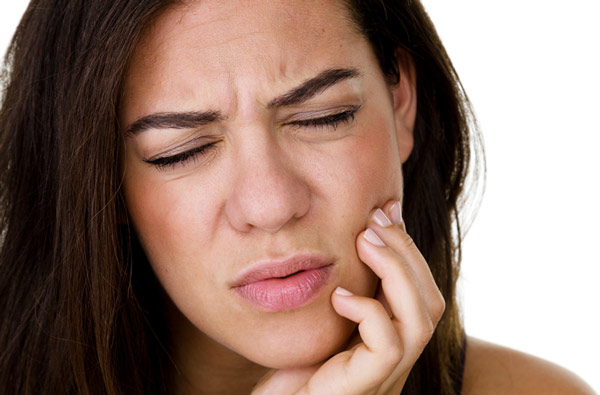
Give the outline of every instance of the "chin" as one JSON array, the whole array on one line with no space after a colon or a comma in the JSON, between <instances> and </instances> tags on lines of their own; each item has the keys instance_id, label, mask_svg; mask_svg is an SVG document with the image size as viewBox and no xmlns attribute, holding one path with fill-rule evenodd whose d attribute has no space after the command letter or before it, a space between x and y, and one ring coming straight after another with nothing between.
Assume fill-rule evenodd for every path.
<instances>
[{"instance_id":1,"label":"chin","mask_svg":"<svg viewBox=\"0 0 600 395\"><path fill-rule=\"evenodd\" d=\"M336 315L324 320L314 316L308 316L302 321L293 318L285 321L269 331L259 330L263 334L252 339L251 347L240 352L244 357L260 365L271 368L280 369L300 368L322 363L339 351L347 344L357 324L337 315L332 309L331 313Z\"/></svg>"},{"instance_id":2,"label":"chin","mask_svg":"<svg viewBox=\"0 0 600 395\"><path fill-rule=\"evenodd\" d=\"M354 334L357 324L337 314L331 304L330 295L333 290L327 290L312 305L293 311L261 314L249 320L243 335L236 338L236 344L229 344L231 348L247 359L263 366L275 369L281 369L300 368L322 363L345 348ZM375 291L377 280L371 273L365 270L362 278L372 277L372 280L353 287L357 293L365 295L372 295Z\"/></svg>"}]
</instances>

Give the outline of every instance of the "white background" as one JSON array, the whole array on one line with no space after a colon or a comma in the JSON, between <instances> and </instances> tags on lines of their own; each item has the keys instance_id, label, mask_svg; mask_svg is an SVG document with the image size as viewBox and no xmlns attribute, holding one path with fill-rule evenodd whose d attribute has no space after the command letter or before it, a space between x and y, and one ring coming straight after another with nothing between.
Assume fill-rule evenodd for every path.
<instances>
[{"instance_id":1,"label":"white background","mask_svg":"<svg viewBox=\"0 0 600 395\"><path fill-rule=\"evenodd\" d=\"M543 357L571 369L600 391L600 125L600 2L592 0L555 1L515 0L492 1L472 0L422 0L434 22L475 108L485 140L487 159L487 189L478 215L465 240L462 279L462 288L465 324L469 334Z\"/></svg>"},{"instance_id":2,"label":"white background","mask_svg":"<svg viewBox=\"0 0 600 395\"><path fill-rule=\"evenodd\" d=\"M484 135L487 159L487 189L478 215L465 240L461 289L466 329L468 334L534 354L572 369L600 392L600 283L600 187L600 120L600 3L594 0L548 1L522 0L486 1L478 0L423 0L472 101ZM0 11L0 48L3 52L26 5L24 0L4 1Z\"/></svg>"}]
</instances>

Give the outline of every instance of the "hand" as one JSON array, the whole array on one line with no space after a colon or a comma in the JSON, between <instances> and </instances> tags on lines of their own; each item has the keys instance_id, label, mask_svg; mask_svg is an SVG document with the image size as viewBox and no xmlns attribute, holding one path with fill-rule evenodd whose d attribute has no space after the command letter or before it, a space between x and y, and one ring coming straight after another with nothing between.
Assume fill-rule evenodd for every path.
<instances>
[{"instance_id":1,"label":"hand","mask_svg":"<svg viewBox=\"0 0 600 395\"><path fill-rule=\"evenodd\" d=\"M353 394L357 395L376 394L400 394L412 367L431 338L445 308L445 303L425 260L408 234L401 218L400 203L389 202L380 210L374 210L371 214L367 230L358 235L356 244L359 258L382 280L375 298L354 295L340 287L332 295L332 304L338 314L358 324L359 337L350 343L352 347L335 355L321 365L308 368L273 371L261 380L252 394Z\"/></svg>"}]
</instances>

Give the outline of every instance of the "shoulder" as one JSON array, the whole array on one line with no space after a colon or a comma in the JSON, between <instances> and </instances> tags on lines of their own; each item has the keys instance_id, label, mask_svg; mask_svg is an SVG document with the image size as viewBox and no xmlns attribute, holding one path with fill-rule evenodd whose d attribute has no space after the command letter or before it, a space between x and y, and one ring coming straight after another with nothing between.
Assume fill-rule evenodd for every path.
<instances>
[{"instance_id":1,"label":"shoulder","mask_svg":"<svg viewBox=\"0 0 600 395\"><path fill-rule=\"evenodd\" d=\"M463 394L551 394L587 395L596 393L589 386L573 373L559 366L539 358L524 353L469 337L467 341L467 346L463 390Z\"/></svg>"}]
</instances>

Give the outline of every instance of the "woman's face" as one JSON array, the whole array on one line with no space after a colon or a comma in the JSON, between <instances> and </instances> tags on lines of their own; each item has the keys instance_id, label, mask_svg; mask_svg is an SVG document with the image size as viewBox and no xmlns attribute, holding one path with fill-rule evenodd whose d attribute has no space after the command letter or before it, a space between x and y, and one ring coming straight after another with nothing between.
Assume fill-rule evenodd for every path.
<instances>
[{"instance_id":1,"label":"woman's face","mask_svg":"<svg viewBox=\"0 0 600 395\"><path fill-rule=\"evenodd\" d=\"M155 273L176 309L171 322L180 349L223 347L266 367L285 367L313 364L329 356L345 343L355 326L335 313L330 302L330 294L340 285L358 294L373 295L378 284L374 274L356 257L355 238L365 227L370 211L391 199L402 199L401 163L411 154L414 101L407 86L388 87L366 40L356 32L345 10L332 2L310 1L205 1L169 8L146 32L132 59L125 81L120 119L125 131L123 192L128 213ZM286 276L297 269L305 270L284 279L273 279Z\"/></svg>"}]
</instances>

